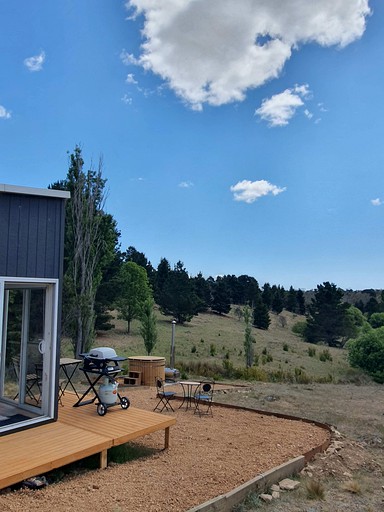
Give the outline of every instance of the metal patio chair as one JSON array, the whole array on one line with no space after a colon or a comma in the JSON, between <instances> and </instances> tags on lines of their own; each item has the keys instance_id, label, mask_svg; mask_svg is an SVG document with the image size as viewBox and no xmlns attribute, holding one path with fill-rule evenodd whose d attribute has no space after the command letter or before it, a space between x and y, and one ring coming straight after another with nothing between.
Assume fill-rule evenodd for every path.
<instances>
[{"instance_id":1,"label":"metal patio chair","mask_svg":"<svg viewBox=\"0 0 384 512\"><path fill-rule=\"evenodd\" d=\"M170 410L174 412L173 406L168 402L176 396L176 392L172 391L165 391L165 381L160 378L155 378L156 390L156 396L159 400L154 410L161 412L165 409L166 411Z\"/></svg>"},{"instance_id":2,"label":"metal patio chair","mask_svg":"<svg viewBox=\"0 0 384 512\"><path fill-rule=\"evenodd\" d=\"M212 407L214 387L214 381L202 381L196 390L193 397L195 405L194 413L200 415L212 415Z\"/></svg>"}]
</instances>

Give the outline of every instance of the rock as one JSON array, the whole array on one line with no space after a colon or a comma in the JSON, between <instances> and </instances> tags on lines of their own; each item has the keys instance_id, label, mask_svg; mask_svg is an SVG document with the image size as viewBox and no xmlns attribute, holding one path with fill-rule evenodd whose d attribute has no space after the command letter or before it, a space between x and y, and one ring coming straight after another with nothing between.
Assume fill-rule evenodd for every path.
<instances>
[{"instance_id":1,"label":"rock","mask_svg":"<svg viewBox=\"0 0 384 512\"><path fill-rule=\"evenodd\" d=\"M272 498L275 499L279 499L280 497L280 492L278 491L273 491L272 494Z\"/></svg>"},{"instance_id":2,"label":"rock","mask_svg":"<svg viewBox=\"0 0 384 512\"><path fill-rule=\"evenodd\" d=\"M260 494L259 497L262 501L267 502L271 502L273 498L272 495L263 493L264 494Z\"/></svg>"},{"instance_id":3,"label":"rock","mask_svg":"<svg viewBox=\"0 0 384 512\"><path fill-rule=\"evenodd\" d=\"M270 395L265 397L265 400L269 402L273 402L278 400L281 399L277 396L273 395Z\"/></svg>"},{"instance_id":4,"label":"rock","mask_svg":"<svg viewBox=\"0 0 384 512\"><path fill-rule=\"evenodd\" d=\"M287 478L288 479L284 479L278 483L281 490L293 490L300 486L300 482L292 480Z\"/></svg>"},{"instance_id":5,"label":"rock","mask_svg":"<svg viewBox=\"0 0 384 512\"><path fill-rule=\"evenodd\" d=\"M275 491L279 492L280 490L280 489L279 485L275 484L273 484L270 489L272 492Z\"/></svg>"}]
</instances>

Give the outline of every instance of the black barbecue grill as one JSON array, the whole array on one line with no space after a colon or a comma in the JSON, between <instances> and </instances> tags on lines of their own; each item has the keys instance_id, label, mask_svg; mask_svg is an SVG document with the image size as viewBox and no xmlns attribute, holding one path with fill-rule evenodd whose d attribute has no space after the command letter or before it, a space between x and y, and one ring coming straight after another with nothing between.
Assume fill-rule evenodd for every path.
<instances>
[{"instance_id":1,"label":"black barbecue grill","mask_svg":"<svg viewBox=\"0 0 384 512\"><path fill-rule=\"evenodd\" d=\"M85 354L80 354L83 359L83 365L79 368L84 374L89 384L88 388L73 406L77 407L93 403L97 400L97 413L101 416L105 415L109 407L120 405L122 409L127 409L130 405L129 399L121 396L118 392L118 383L115 377L123 370L118 364L128 358L117 356L114 349L107 347L98 347ZM85 400L86 396L93 394L92 398ZM95 386L100 383L99 388Z\"/></svg>"}]
</instances>

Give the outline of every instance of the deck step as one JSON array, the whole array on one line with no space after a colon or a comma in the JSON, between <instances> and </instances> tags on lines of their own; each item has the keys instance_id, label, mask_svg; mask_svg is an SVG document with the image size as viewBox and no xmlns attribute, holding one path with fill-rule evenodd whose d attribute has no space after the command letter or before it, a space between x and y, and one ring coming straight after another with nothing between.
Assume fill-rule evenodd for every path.
<instances>
[{"instance_id":1,"label":"deck step","mask_svg":"<svg viewBox=\"0 0 384 512\"><path fill-rule=\"evenodd\" d=\"M134 371L130 371L127 375L121 375L117 377L118 382L122 385L139 386L141 385L141 372Z\"/></svg>"}]
</instances>

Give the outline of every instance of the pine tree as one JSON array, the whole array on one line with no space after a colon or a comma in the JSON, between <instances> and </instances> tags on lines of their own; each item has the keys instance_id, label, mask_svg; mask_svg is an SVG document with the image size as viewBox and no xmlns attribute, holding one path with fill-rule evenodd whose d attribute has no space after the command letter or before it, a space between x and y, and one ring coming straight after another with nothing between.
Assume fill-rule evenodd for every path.
<instances>
[{"instance_id":1,"label":"pine tree","mask_svg":"<svg viewBox=\"0 0 384 512\"><path fill-rule=\"evenodd\" d=\"M297 293L292 286L290 286L286 299L286 307L287 311L289 311L293 313L296 313L298 309L297 298Z\"/></svg>"},{"instance_id":2,"label":"pine tree","mask_svg":"<svg viewBox=\"0 0 384 512\"><path fill-rule=\"evenodd\" d=\"M285 293L284 289L279 286L278 287L274 286L272 288L272 295L271 308L274 313L279 314L283 311L285 302Z\"/></svg>"},{"instance_id":3,"label":"pine tree","mask_svg":"<svg viewBox=\"0 0 384 512\"><path fill-rule=\"evenodd\" d=\"M271 287L269 283L265 283L263 287L262 295L262 299L267 308L270 309L272 301L272 294Z\"/></svg>"},{"instance_id":4,"label":"pine tree","mask_svg":"<svg viewBox=\"0 0 384 512\"><path fill-rule=\"evenodd\" d=\"M231 306L227 287L225 283L222 279L218 278L213 289L212 294L212 298L211 307L212 311L216 312L220 315L229 313Z\"/></svg>"},{"instance_id":5,"label":"pine tree","mask_svg":"<svg viewBox=\"0 0 384 512\"><path fill-rule=\"evenodd\" d=\"M297 292L297 301L298 313L301 315L305 315L306 311L306 309L304 293L303 291L299 289Z\"/></svg>"},{"instance_id":6,"label":"pine tree","mask_svg":"<svg viewBox=\"0 0 384 512\"><path fill-rule=\"evenodd\" d=\"M253 311L253 325L259 329L268 330L270 324L270 320L268 308L265 303L264 303L260 294L258 294L255 299Z\"/></svg>"},{"instance_id":7,"label":"pine tree","mask_svg":"<svg viewBox=\"0 0 384 512\"><path fill-rule=\"evenodd\" d=\"M183 323L192 319L192 317L198 314L201 302L194 290L194 286L193 282L189 276L181 261L179 261L175 266L173 270L169 272L165 279L158 297L158 303L163 314L167 315L171 315L176 319L178 323Z\"/></svg>"},{"instance_id":8,"label":"pine tree","mask_svg":"<svg viewBox=\"0 0 384 512\"><path fill-rule=\"evenodd\" d=\"M342 302L344 292L334 284L325 281L322 285L318 285L314 296L308 309L309 313L307 321L306 336L307 341L314 343L323 342L333 347L342 345L342 340L346 333L346 314L349 304Z\"/></svg>"}]
</instances>

